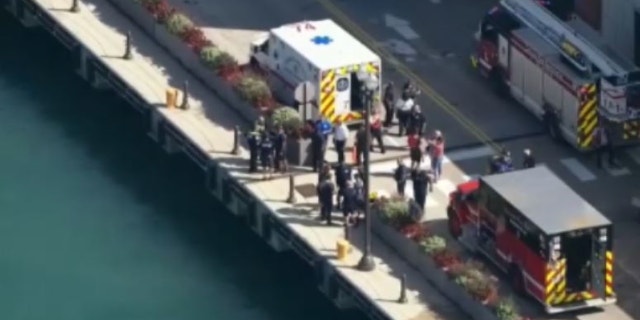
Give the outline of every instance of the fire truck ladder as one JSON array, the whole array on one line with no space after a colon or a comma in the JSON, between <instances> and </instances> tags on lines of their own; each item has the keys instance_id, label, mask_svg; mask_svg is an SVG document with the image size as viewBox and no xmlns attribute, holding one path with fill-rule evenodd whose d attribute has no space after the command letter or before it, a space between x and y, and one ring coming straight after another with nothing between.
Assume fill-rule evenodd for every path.
<instances>
[{"instance_id":1,"label":"fire truck ladder","mask_svg":"<svg viewBox=\"0 0 640 320\"><path fill-rule=\"evenodd\" d=\"M578 69L583 72L591 73L591 67L595 66L603 76L620 76L629 72L613 61L603 52L581 36L561 20L535 1L531 0L501 0L502 5L523 23L537 33L555 47Z\"/></svg>"}]
</instances>

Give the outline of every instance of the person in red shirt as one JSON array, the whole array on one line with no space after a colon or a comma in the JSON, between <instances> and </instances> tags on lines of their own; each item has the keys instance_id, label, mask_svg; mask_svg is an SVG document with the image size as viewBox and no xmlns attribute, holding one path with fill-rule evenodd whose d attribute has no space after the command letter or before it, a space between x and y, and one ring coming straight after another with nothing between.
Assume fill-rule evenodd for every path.
<instances>
[{"instance_id":1,"label":"person in red shirt","mask_svg":"<svg viewBox=\"0 0 640 320\"><path fill-rule=\"evenodd\" d=\"M407 143L409 147L410 156L411 162L411 169L418 169L423 159L423 156L421 148L421 139L418 134L414 134L409 136L408 135L408 139Z\"/></svg>"},{"instance_id":2,"label":"person in red shirt","mask_svg":"<svg viewBox=\"0 0 640 320\"><path fill-rule=\"evenodd\" d=\"M382 129L383 127L383 123L380 115L377 110L373 110L370 120L371 129L371 133L372 137L376 140L382 154L386 153L385 152L385 148L383 140L383 133ZM373 152L374 147L372 143L369 150Z\"/></svg>"},{"instance_id":3,"label":"person in red shirt","mask_svg":"<svg viewBox=\"0 0 640 320\"><path fill-rule=\"evenodd\" d=\"M444 138L439 130L436 130L434 134L434 139L430 140L428 146L431 163L431 168L433 172L434 176L434 182L438 181L442 174L442 168L444 157L444 153L445 143Z\"/></svg>"}]
</instances>

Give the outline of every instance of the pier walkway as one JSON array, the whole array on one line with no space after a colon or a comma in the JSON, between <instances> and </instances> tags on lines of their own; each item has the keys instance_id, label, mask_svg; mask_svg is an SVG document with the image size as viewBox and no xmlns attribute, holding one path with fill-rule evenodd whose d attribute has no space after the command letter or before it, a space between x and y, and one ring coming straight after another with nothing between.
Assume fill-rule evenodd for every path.
<instances>
[{"instance_id":1,"label":"pier walkway","mask_svg":"<svg viewBox=\"0 0 640 320\"><path fill-rule=\"evenodd\" d=\"M246 173L248 152L243 149L239 156L229 154L233 146L233 127L244 124L237 113L221 102L215 94L201 84L164 50L104 0L92 0L81 2L79 14L70 12L71 0L34 0L38 6L104 64L107 68L141 96L155 115L161 117L195 145L214 162L246 188L246 192L263 201L286 226L300 237L313 249L315 255L325 257L338 273L352 285L378 311L374 312L363 311L369 314L379 313L387 319L405 320L468 319L466 315L461 314L452 303L444 298L398 256L374 237L373 247L378 267L375 271L367 273L358 271L353 268L360 257L359 241L355 241L355 247L346 261L336 261L335 256L336 242L344 236L342 226L328 227L317 222L316 197L302 192L297 193L297 204L292 205L285 203L289 182L287 177L277 177L268 181L261 180L259 176ZM443 219L446 193L457 183L467 178L450 162L445 168L446 178L437 186L440 190L430 195L427 215L434 219ZM185 80L189 82L190 110L168 109L164 107L166 89L170 87L180 88ZM392 159L373 165L372 190L386 189L391 190L394 185L391 178ZM298 191L315 184L318 175L298 167L295 180ZM403 273L407 275L410 301L404 305L397 302L400 292L400 277ZM124 60L125 36L127 31L131 32L133 40L133 60ZM217 190L224 188L224 178L216 178ZM361 227L351 236L355 239L362 239ZM236 212L241 211L242 203L234 201Z\"/></svg>"}]
</instances>

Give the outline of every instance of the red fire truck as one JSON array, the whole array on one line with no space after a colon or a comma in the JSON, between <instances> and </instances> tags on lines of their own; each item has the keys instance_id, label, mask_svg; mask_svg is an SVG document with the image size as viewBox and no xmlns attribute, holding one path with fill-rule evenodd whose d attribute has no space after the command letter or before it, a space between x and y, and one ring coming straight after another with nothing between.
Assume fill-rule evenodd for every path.
<instances>
[{"instance_id":1,"label":"red fire truck","mask_svg":"<svg viewBox=\"0 0 640 320\"><path fill-rule=\"evenodd\" d=\"M549 314L615 303L616 297L613 287L612 223L576 193L545 166L534 168L487 176L461 184L450 195L450 204L448 208L448 222L451 235L471 251L485 257L506 274L513 287L518 293L531 296L542 304Z\"/></svg>"},{"instance_id":2,"label":"red fire truck","mask_svg":"<svg viewBox=\"0 0 640 320\"><path fill-rule=\"evenodd\" d=\"M472 62L482 75L488 78L498 92L511 96L541 120L553 138L563 139L583 152L594 148L594 130L601 125L606 125L610 130L612 142L618 145L629 145L640 143L640 72L633 64L617 56L603 44L596 32L578 18L567 21L560 20L537 1L529 0L503 0L484 16L476 33L477 51L472 57Z\"/></svg>"}]
</instances>

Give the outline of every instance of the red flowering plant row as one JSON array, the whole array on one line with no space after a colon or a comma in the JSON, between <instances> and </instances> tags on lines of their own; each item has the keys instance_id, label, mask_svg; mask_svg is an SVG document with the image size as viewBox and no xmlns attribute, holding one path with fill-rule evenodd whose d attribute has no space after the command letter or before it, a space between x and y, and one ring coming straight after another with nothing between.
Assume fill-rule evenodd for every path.
<instances>
[{"instance_id":1,"label":"red flowering plant row","mask_svg":"<svg viewBox=\"0 0 640 320\"><path fill-rule=\"evenodd\" d=\"M271 112L277 105L274 100L272 93L265 79L260 75L252 72L238 65L237 61L228 53L224 51L208 40L203 31L198 27L185 15L179 12L165 0L140 0L141 4L154 18L160 24L164 25L169 33L181 39L193 52L199 56L203 64L228 83L247 101L254 106L267 113Z\"/></svg>"},{"instance_id":2,"label":"red flowering plant row","mask_svg":"<svg viewBox=\"0 0 640 320\"><path fill-rule=\"evenodd\" d=\"M497 279L493 278L480 263L472 260L466 260L456 251L449 246L444 238L432 233L424 222L418 221L413 217L421 217L421 214L412 213L407 199L399 196L394 196L387 198L380 198L375 201L372 207L374 212L381 218L382 222L388 225L419 246L425 254L425 258L429 259L448 276L450 280L463 288L475 300L492 309L498 319L503 320L520 320L521 318L514 302L509 299L501 299L498 292Z\"/></svg>"}]
</instances>

